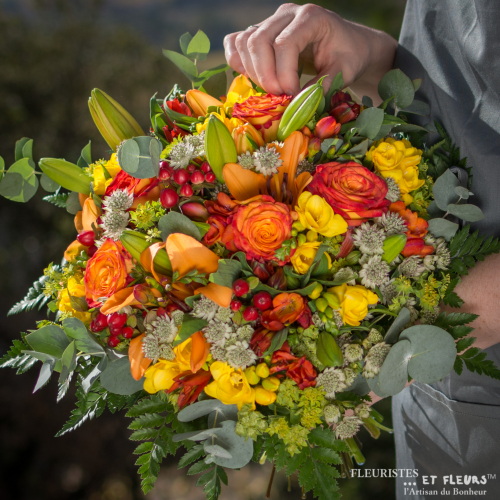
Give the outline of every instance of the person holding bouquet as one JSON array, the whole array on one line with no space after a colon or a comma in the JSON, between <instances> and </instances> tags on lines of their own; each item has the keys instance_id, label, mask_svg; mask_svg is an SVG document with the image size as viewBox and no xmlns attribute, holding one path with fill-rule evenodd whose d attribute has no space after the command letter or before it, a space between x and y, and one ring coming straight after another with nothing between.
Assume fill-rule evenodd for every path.
<instances>
[{"instance_id":1,"label":"person holding bouquet","mask_svg":"<svg viewBox=\"0 0 500 500\"><path fill-rule=\"evenodd\" d=\"M471 190L481 193L477 201L486 217L472 227L493 236L500 236L500 174L498 170L500 151L500 85L498 79L500 60L497 56L500 42L497 32L500 12L485 0L455 3L450 0L408 0L399 43L387 34L345 20L333 12L314 5L284 4L268 19L244 31L228 35L225 40L226 57L233 69L247 76L269 93L295 95L299 92L299 58L306 72L311 67L317 75L310 83L325 75L324 86L327 90L334 76L342 70L345 82L358 96L370 96L376 105L381 102L376 87L383 75L395 66L412 78L423 78L419 97L430 105L433 118L445 127L473 167L474 180ZM454 372L433 385L415 383L393 398L397 469L417 469L419 476L437 476L436 484L443 486L443 477L494 473L500 469L498 421L500 417L500 382L466 371L459 378ZM487 350L489 357L500 363L500 334L496 314L500 291L500 255L493 255L477 265L455 290L467 304L460 310L480 315L473 325L477 339L475 346ZM497 499L500 493L500 482L490 480L486 486L486 498ZM397 498L406 498L404 477L397 478ZM435 142L435 137L429 136L428 146ZM422 489L422 480L417 478L417 486Z\"/></svg>"}]
</instances>

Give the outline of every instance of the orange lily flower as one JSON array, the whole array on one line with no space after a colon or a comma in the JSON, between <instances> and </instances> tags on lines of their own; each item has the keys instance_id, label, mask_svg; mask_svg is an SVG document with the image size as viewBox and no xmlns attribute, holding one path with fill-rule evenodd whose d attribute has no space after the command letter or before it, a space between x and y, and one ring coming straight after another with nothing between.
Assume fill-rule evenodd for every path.
<instances>
[{"instance_id":1,"label":"orange lily flower","mask_svg":"<svg viewBox=\"0 0 500 500\"><path fill-rule=\"evenodd\" d=\"M186 99L189 105L192 109L197 117L206 115L208 107L211 106L222 107L223 103L217 99L204 92L199 90L193 89L186 92Z\"/></svg>"},{"instance_id":2,"label":"orange lily flower","mask_svg":"<svg viewBox=\"0 0 500 500\"><path fill-rule=\"evenodd\" d=\"M114 313L126 306L135 306L142 307L143 304L137 300L134 296L134 287L128 287L120 290L107 299L101 308L100 313L108 315ZM161 292L151 287L151 292L153 296L157 298L161 297Z\"/></svg>"},{"instance_id":3,"label":"orange lily flower","mask_svg":"<svg viewBox=\"0 0 500 500\"><path fill-rule=\"evenodd\" d=\"M283 146L275 146L280 155L283 163L278 169L278 173L267 179L262 175L246 169L237 164L230 163L225 165L223 171L224 179L231 193L236 200L243 201L261 194L271 195L277 201L285 203L293 209L299 196L312 179L310 172L304 172L296 176L298 164L307 156L309 138L299 131L295 131L284 142ZM286 179L286 185L283 184Z\"/></svg>"},{"instance_id":4,"label":"orange lily flower","mask_svg":"<svg viewBox=\"0 0 500 500\"><path fill-rule=\"evenodd\" d=\"M85 231L93 230L92 224L97 228L97 220L100 216L102 212L100 208L96 206L92 198L88 197L84 201L82 205L82 210L77 213L74 220L76 229L78 233Z\"/></svg>"},{"instance_id":5,"label":"orange lily flower","mask_svg":"<svg viewBox=\"0 0 500 500\"><path fill-rule=\"evenodd\" d=\"M145 357L142 348L142 340L145 336L145 334L141 334L130 341L128 353L131 367L131 374L135 380L140 380L151 363L153 361L150 359Z\"/></svg>"}]
</instances>

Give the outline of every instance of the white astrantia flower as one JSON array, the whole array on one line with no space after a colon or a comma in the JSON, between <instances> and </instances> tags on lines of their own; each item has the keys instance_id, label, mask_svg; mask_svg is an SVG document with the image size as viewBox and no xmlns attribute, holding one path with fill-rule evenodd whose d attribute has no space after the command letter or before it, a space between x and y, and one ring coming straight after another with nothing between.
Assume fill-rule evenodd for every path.
<instances>
[{"instance_id":1,"label":"white astrantia flower","mask_svg":"<svg viewBox=\"0 0 500 500\"><path fill-rule=\"evenodd\" d=\"M392 177L388 177L384 179L387 185L388 189L387 196L386 194L386 199L387 199L393 203L399 201L399 200L401 196L401 192L398 184L395 179L394 180Z\"/></svg>"},{"instance_id":2,"label":"white astrantia flower","mask_svg":"<svg viewBox=\"0 0 500 500\"><path fill-rule=\"evenodd\" d=\"M384 230L379 228L375 225L367 223L363 223L355 232L353 236L353 241L355 246L358 247L361 252L366 255L381 255L384 253L383 244L385 237Z\"/></svg>"},{"instance_id":3,"label":"white astrantia flower","mask_svg":"<svg viewBox=\"0 0 500 500\"><path fill-rule=\"evenodd\" d=\"M363 423L359 417L355 416L350 416L348 417L344 417L342 421L335 427L335 432L337 439L346 439L351 438L359 432L360 428Z\"/></svg>"},{"instance_id":4,"label":"white astrantia flower","mask_svg":"<svg viewBox=\"0 0 500 500\"><path fill-rule=\"evenodd\" d=\"M227 339L233 334L233 330L231 324L224 323L216 320L211 320L208 325L204 327L202 331L207 341L211 344L220 346L224 347Z\"/></svg>"},{"instance_id":5,"label":"white astrantia flower","mask_svg":"<svg viewBox=\"0 0 500 500\"><path fill-rule=\"evenodd\" d=\"M127 189L117 189L108 196L104 196L102 203L106 211L124 211L128 210L132 206L134 199L133 193L129 193Z\"/></svg>"},{"instance_id":6,"label":"white astrantia flower","mask_svg":"<svg viewBox=\"0 0 500 500\"><path fill-rule=\"evenodd\" d=\"M107 210L105 214L101 216L101 222L100 226L104 231L101 239L106 239L108 238L113 240L118 241L123 232L128 226L129 216L128 212L111 210Z\"/></svg>"},{"instance_id":7,"label":"white astrantia flower","mask_svg":"<svg viewBox=\"0 0 500 500\"><path fill-rule=\"evenodd\" d=\"M346 377L344 373L341 369L335 368L326 368L323 372L318 375L317 380L316 378L317 383L316 387L323 387L326 393L325 397L331 400L335 399L336 392L340 392L347 388Z\"/></svg>"},{"instance_id":8,"label":"white astrantia flower","mask_svg":"<svg viewBox=\"0 0 500 500\"><path fill-rule=\"evenodd\" d=\"M254 168L254 160L252 154L248 151L247 151L243 154L238 156L238 164L244 168L246 169L250 169Z\"/></svg>"},{"instance_id":9,"label":"white astrantia flower","mask_svg":"<svg viewBox=\"0 0 500 500\"><path fill-rule=\"evenodd\" d=\"M219 306L214 302L204 296L203 296L193 304L193 308L192 315L198 318L203 319L210 321L214 318L217 312Z\"/></svg>"},{"instance_id":10,"label":"white astrantia flower","mask_svg":"<svg viewBox=\"0 0 500 500\"><path fill-rule=\"evenodd\" d=\"M234 345L227 347L226 352L226 361L229 365L235 369L245 369L249 366L255 363L257 357L253 350L250 349L248 343L244 341L236 341Z\"/></svg>"},{"instance_id":11,"label":"white astrantia flower","mask_svg":"<svg viewBox=\"0 0 500 500\"><path fill-rule=\"evenodd\" d=\"M359 277L362 278L361 282L365 287L373 289L389 281L390 266L383 260L380 255L374 255L369 257L366 263L363 263L361 271L359 273Z\"/></svg>"},{"instance_id":12,"label":"white astrantia flower","mask_svg":"<svg viewBox=\"0 0 500 500\"><path fill-rule=\"evenodd\" d=\"M254 166L256 171L262 174L266 177L273 175L278 173L278 168L281 166L282 162L280 155L281 154L277 152L275 147L267 147L263 146L258 150L253 153Z\"/></svg>"},{"instance_id":13,"label":"white astrantia flower","mask_svg":"<svg viewBox=\"0 0 500 500\"><path fill-rule=\"evenodd\" d=\"M383 342L381 342L373 346L368 352L365 358L365 363L363 369L363 376L366 378L373 378L380 373L380 370L391 348L391 346Z\"/></svg>"},{"instance_id":14,"label":"white astrantia flower","mask_svg":"<svg viewBox=\"0 0 500 500\"><path fill-rule=\"evenodd\" d=\"M200 134L186 135L171 147L168 158L170 165L175 169L186 168L192 160L200 156L205 156L204 143L204 130Z\"/></svg>"},{"instance_id":15,"label":"white astrantia flower","mask_svg":"<svg viewBox=\"0 0 500 500\"><path fill-rule=\"evenodd\" d=\"M376 223L384 229L386 236L397 234L402 234L406 233L408 229L406 222L398 213L394 212L388 212L387 214L383 214L380 218L375 219Z\"/></svg>"}]
</instances>

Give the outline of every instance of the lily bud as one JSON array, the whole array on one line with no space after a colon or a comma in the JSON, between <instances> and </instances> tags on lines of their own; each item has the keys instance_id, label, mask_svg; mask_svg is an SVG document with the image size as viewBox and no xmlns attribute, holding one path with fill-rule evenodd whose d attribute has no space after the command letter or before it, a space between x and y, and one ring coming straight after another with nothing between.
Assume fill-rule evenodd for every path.
<instances>
[{"instance_id":1,"label":"lily bud","mask_svg":"<svg viewBox=\"0 0 500 500\"><path fill-rule=\"evenodd\" d=\"M273 275L268 279L267 284L269 286L278 290L287 290L287 279L282 267L279 267Z\"/></svg>"},{"instance_id":2,"label":"lily bud","mask_svg":"<svg viewBox=\"0 0 500 500\"><path fill-rule=\"evenodd\" d=\"M347 255L345 259L347 264L350 265L356 265L359 260L361 256L361 252L357 250L353 250Z\"/></svg>"},{"instance_id":3,"label":"lily bud","mask_svg":"<svg viewBox=\"0 0 500 500\"><path fill-rule=\"evenodd\" d=\"M209 118L205 133L205 150L206 158L219 182L224 183L224 178L222 172L225 165L229 163L237 163L237 153L235 144L231 134L225 124L212 114Z\"/></svg>"},{"instance_id":4,"label":"lily bud","mask_svg":"<svg viewBox=\"0 0 500 500\"><path fill-rule=\"evenodd\" d=\"M265 363L260 363L260 364L256 366L255 371L256 375L260 377L265 379L265 378L269 377L270 371L268 365Z\"/></svg>"},{"instance_id":5,"label":"lily bud","mask_svg":"<svg viewBox=\"0 0 500 500\"><path fill-rule=\"evenodd\" d=\"M245 373L246 378L250 385L256 385L260 382L260 378L256 373L256 368L255 366L251 366L246 369L244 373Z\"/></svg>"},{"instance_id":6,"label":"lily bud","mask_svg":"<svg viewBox=\"0 0 500 500\"><path fill-rule=\"evenodd\" d=\"M194 89L190 90L186 93L186 99L189 105L194 112L197 117L202 116L206 116L208 108L211 106L220 107L224 106L222 102L206 93L199 90Z\"/></svg>"},{"instance_id":7,"label":"lily bud","mask_svg":"<svg viewBox=\"0 0 500 500\"><path fill-rule=\"evenodd\" d=\"M321 150L321 139L318 137L311 137L309 141L308 148L308 156L309 160L312 160L317 153Z\"/></svg>"},{"instance_id":8,"label":"lily bud","mask_svg":"<svg viewBox=\"0 0 500 500\"><path fill-rule=\"evenodd\" d=\"M255 399L256 403L265 406L267 406L275 402L277 397L275 392L272 392L267 390L262 387L259 386L255 388Z\"/></svg>"},{"instance_id":9,"label":"lily bud","mask_svg":"<svg viewBox=\"0 0 500 500\"><path fill-rule=\"evenodd\" d=\"M120 143L131 138L146 135L135 119L117 102L104 92L98 89L94 89L89 100L89 108L93 119L102 136L111 148L115 151Z\"/></svg>"},{"instance_id":10,"label":"lily bud","mask_svg":"<svg viewBox=\"0 0 500 500\"><path fill-rule=\"evenodd\" d=\"M249 122L234 128L232 132L232 136L235 143L238 156L248 152L251 154L257 149L264 146L265 144L261 134Z\"/></svg>"},{"instance_id":11,"label":"lily bud","mask_svg":"<svg viewBox=\"0 0 500 500\"><path fill-rule=\"evenodd\" d=\"M180 208L183 214L190 218L192 220L200 222L205 222L209 218L209 214L206 208L202 204L194 202L188 202L183 204L182 204Z\"/></svg>"},{"instance_id":12,"label":"lily bud","mask_svg":"<svg viewBox=\"0 0 500 500\"><path fill-rule=\"evenodd\" d=\"M328 117L323 118L317 122L315 129L315 135L322 140L332 137L336 135L340 132L341 124L337 122L335 118L331 116L326 116Z\"/></svg>"},{"instance_id":13,"label":"lily bud","mask_svg":"<svg viewBox=\"0 0 500 500\"><path fill-rule=\"evenodd\" d=\"M267 390L272 392L276 392L278 389L280 385L280 380L276 377L272 376L274 377L269 377L263 380L262 383L262 387Z\"/></svg>"},{"instance_id":14,"label":"lily bud","mask_svg":"<svg viewBox=\"0 0 500 500\"><path fill-rule=\"evenodd\" d=\"M396 234L390 236L385 239L383 243L383 247L384 253L382 257L383 260L389 263L393 261L404 249L407 241L407 236L402 234Z\"/></svg>"}]
</instances>

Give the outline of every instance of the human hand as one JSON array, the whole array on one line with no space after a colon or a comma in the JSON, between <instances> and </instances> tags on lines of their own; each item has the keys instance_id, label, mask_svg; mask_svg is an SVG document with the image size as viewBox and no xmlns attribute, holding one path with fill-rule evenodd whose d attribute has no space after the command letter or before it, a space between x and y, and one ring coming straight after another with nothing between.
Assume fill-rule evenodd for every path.
<instances>
[{"instance_id":1,"label":"human hand","mask_svg":"<svg viewBox=\"0 0 500 500\"><path fill-rule=\"evenodd\" d=\"M293 4L284 4L278 8L275 14L258 25L249 27L247 30L227 35L224 41L226 59L232 68L250 78L269 93L296 95L300 90L299 73L299 59L306 67L313 67L318 75L307 84L315 83L321 76L328 75L323 83L326 92L336 74L342 70L345 85L352 87L354 91L378 99L376 88L381 77L392 68L397 42L387 34L347 21L335 13L311 4L300 6Z\"/></svg>"}]
</instances>

